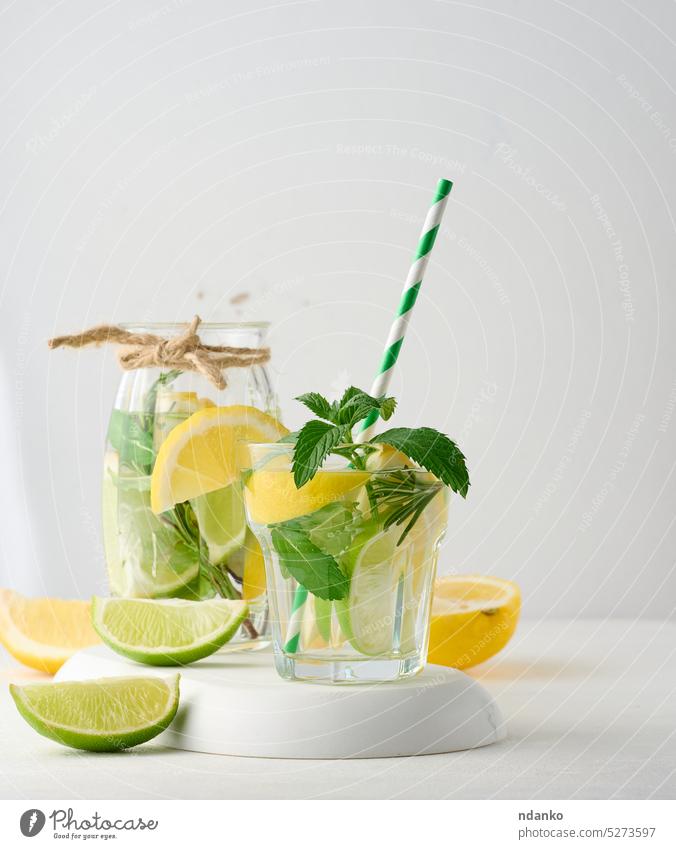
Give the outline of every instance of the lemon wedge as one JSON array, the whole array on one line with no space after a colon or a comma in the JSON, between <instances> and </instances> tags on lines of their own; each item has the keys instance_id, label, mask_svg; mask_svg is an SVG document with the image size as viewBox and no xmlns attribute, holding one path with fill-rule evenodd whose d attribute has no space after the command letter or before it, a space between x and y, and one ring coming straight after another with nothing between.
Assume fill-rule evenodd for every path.
<instances>
[{"instance_id":1,"label":"lemon wedge","mask_svg":"<svg viewBox=\"0 0 676 849\"><path fill-rule=\"evenodd\" d=\"M89 601L42 598L30 599L8 589L0 589L0 641L14 658L27 666L53 675L69 657L80 649L101 641L91 625Z\"/></svg>"}]
</instances>

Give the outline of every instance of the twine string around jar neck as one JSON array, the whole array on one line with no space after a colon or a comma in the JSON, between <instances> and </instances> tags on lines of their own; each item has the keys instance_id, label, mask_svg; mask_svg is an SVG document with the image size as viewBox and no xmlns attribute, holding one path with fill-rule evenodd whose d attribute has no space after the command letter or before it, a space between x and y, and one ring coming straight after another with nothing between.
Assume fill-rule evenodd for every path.
<instances>
[{"instance_id":1,"label":"twine string around jar neck","mask_svg":"<svg viewBox=\"0 0 676 849\"><path fill-rule=\"evenodd\" d=\"M49 348L69 347L74 348L110 343L122 345L117 355L120 367L124 370L132 370L149 367L165 367L197 372L203 375L218 389L224 389L227 383L223 372L229 368L247 367L266 364L270 358L270 348L255 348L209 345L202 342L197 332L201 319L196 315L182 334L167 338L146 332L133 332L116 325L100 325L77 334L55 337L48 341Z\"/></svg>"}]
</instances>

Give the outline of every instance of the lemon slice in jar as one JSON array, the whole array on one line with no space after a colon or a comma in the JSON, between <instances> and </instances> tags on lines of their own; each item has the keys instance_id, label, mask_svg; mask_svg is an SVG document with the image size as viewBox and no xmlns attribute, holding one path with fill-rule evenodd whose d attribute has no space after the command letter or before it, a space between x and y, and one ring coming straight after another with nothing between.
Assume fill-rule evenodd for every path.
<instances>
[{"instance_id":1,"label":"lemon slice in jar","mask_svg":"<svg viewBox=\"0 0 676 849\"><path fill-rule=\"evenodd\" d=\"M253 407L239 405L223 407L212 407L200 410L172 429L161 446L156 459L151 480L151 506L156 515L170 509L175 505L229 486L240 479L236 456L237 442L275 442L289 432L277 419Z\"/></svg>"}]
</instances>

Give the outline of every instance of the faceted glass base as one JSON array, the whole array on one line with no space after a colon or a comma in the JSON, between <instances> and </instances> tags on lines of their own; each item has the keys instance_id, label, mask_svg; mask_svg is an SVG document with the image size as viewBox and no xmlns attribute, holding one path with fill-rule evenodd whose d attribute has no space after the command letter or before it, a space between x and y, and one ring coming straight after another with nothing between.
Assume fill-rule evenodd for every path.
<instances>
[{"instance_id":1,"label":"faceted glass base","mask_svg":"<svg viewBox=\"0 0 676 849\"><path fill-rule=\"evenodd\" d=\"M316 683L335 684L370 684L394 682L412 677L422 670L425 664L425 658L420 655L409 656L405 658L369 658L363 657L340 660L308 659L306 655L299 659L292 655L275 652L275 666L280 676L288 680L298 680Z\"/></svg>"}]
</instances>

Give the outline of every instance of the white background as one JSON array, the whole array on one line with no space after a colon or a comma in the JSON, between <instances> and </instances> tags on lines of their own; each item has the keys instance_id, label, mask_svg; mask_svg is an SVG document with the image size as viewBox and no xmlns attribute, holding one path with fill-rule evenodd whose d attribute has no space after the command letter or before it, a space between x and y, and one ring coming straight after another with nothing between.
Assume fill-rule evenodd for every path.
<instances>
[{"instance_id":1,"label":"white background","mask_svg":"<svg viewBox=\"0 0 676 849\"><path fill-rule=\"evenodd\" d=\"M457 439L469 459L473 485L467 502L454 501L441 571L478 571L515 579L522 586L526 616L668 616L674 609L674 421L676 370L673 334L676 171L676 10L668 0L638 3L483 0L482 4L428 0L260 3L181 0L20 2L0 11L0 95L3 126L0 166L0 470L0 583L28 592L84 596L105 588L98 509L103 436L118 377L112 350L47 352L46 338L103 321L189 319L197 310L205 320L272 319L274 375L288 425L301 421L293 395L315 388L334 395L350 382L369 387L436 179L447 176L456 183L392 387L402 401L395 423L436 425Z\"/></svg>"}]
</instances>

